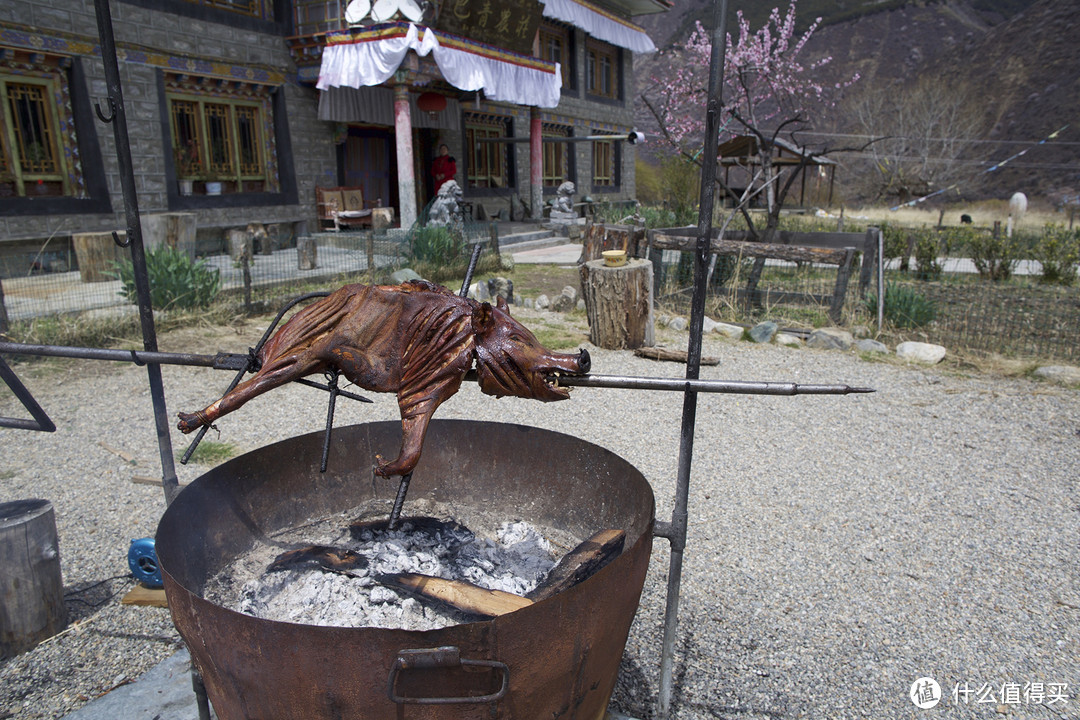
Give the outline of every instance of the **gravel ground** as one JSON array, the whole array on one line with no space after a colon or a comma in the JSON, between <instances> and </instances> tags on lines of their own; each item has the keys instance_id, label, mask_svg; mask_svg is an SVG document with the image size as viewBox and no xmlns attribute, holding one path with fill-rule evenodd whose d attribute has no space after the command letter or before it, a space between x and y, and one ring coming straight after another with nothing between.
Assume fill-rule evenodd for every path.
<instances>
[{"instance_id":1,"label":"gravel ground","mask_svg":"<svg viewBox=\"0 0 1080 720\"><path fill-rule=\"evenodd\" d=\"M1080 392L1046 384L965 373L956 367L920 368L863 360L853 354L716 341L705 346L722 364L701 369L707 378L842 383L875 387L874 395L778 398L732 395L700 395L675 669L674 718L761 718L1080 717ZM17 370L59 426L53 435L0 429L0 501L43 496L55 505L72 630L0 666L0 718L55 718L147 670L180 647L166 610L120 606L119 598L134 582L126 576L129 540L152 535L164 504L161 489L132 483L132 475L160 475L144 368L88 361L50 361ZM674 393L577 388L570 401L550 404L485 397L469 383L436 416L526 423L574 434L615 451L637 465L655 487L658 517L669 518L673 503L682 399ZM614 708L637 718L654 716L669 549L658 540L616 692ZM222 440L235 442L241 451L324 426L326 401L315 390L293 385L260 398L219 423ZM201 368L164 368L169 414L203 407L223 390L231 375ZM264 326L251 322L240 328L179 331L161 339L164 350L242 351L255 343ZM679 377L683 368L590 347L594 373ZM375 405L339 402L338 424L397 417L392 397L374 394ZM925 675L936 679L945 697L934 710L919 710L908 697L912 683ZM0 415L26 416L9 394L0 392ZM206 467L180 467L181 483L195 479ZM176 448L186 448L186 438L174 431Z\"/></svg>"}]
</instances>

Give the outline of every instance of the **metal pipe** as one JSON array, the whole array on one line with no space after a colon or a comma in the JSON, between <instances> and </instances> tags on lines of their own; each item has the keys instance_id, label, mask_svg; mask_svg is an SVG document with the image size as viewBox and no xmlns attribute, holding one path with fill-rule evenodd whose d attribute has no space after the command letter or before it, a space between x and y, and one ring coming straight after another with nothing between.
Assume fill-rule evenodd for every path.
<instances>
[{"instance_id":1,"label":"metal pipe","mask_svg":"<svg viewBox=\"0 0 1080 720\"><path fill-rule=\"evenodd\" d=\"M558 383L563 386L664 391L767 395L781 396L867 393L874 392L873 388L855 387L843 384L811 384L784 382L665 378L591 374L580 376L559 376ZM249 355L230 353L207 355L188 353L154 352L66 346L36 345L0 341L0 354L33 355L82 359L133 362L137 364L159 364L195 366L226 370L243 369L250 359ZM370 401L342 390L338 394L365 402ZM477 382L476 371L469 371L463 379ZM302 381L307 385L326 390L326 386L310 381Z\"/></svg>"},{"instance_id":2,"label":"metal pipe","mask_svg":"<svg viewBox=\"0 0 1080 720\"><path fill-rule=\"evenodd\" d=\"M95 5L103 65L107 86L110 115L106 116L97 108L99 118L113 127L127 226L127 242L131 252L144 348L148 352L157 352L156 333L139 215L138 202L127 127L122 86L120 79L110 10L108 0L95 0ZM180 492L176 475L160 367L156 364L148 364L147 369L162 469L162 482L167 504Z\"/></svg>"},{"instance_id":3,"label":"metal pipe","mask_svg":"<svg viewBox=\"0 0 1080 720\"><path fill-rule=\"evenodd\" d=\"M67 358L132 362L139 365L159 365L163 364L211 367L218 369L233 369L232 364L241 360L246 364L248 356L235 354L220 353L216 355L111 349L83 347L28 344L0 341L0 354L30 355Z\"/></svg>"},{"instance_id":4,"label":"metal pipe","mask_svg":"<svg viewBox=\"0 0 1080 720\"><path fill-rule=\"evenodd\" d=\"M560 376L557 384L564 386L691 392L766 395L781 396L850 394L875 392L873 388L855 387L843 384L805 384L788 382L736 381L701 379L656 378L648 377L596 375L579 376ZM470 373L465 379L476 379Z\"/></svg>"},{"instance_id":5,"label":"metal pipe","mask_svg":"<svg viewBox=\"0 0 1080 720\"><path fill-rule=\"evenodd\" d=\"M694 282L689 332L686 378L675 503L671 518L669 541L671 545L658 698L658 717L662 720L669 718L672 692L674 647L676 640L683 554L687 534L689 484L696 424L697 392L692 386L699 376L709 250L711 245L713 204L715 191L722 85L726 47L726 22L727 0L715 0L714 15L700 189L698 235L695 255Z\"/></svg>"}]
</instances>

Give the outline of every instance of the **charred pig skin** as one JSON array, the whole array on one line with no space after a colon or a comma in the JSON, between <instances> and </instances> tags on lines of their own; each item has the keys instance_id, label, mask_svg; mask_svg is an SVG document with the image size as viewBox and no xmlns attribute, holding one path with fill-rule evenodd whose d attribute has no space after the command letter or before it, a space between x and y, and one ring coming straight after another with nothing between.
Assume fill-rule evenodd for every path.
<instances>
[{"instance_id":1,"label":"charred pig skin","mask_svg":"<svg viewBox=\"0 0 1080 720\"><path fill-rule=\"evenodd\" d=\"M495 306L458 296L444 288L425 281L412 281L396 286L347 285L298 312L267 341L258 354L259 371L203 411L180 413L178 427L184 434L210 424L255 397L291 381L334 368L359 387L375 392L396 392L401 416L403 438L398 457L390 462L377 462L376 473L385 477L410 473L419 460L428 424L438 406L458 391L465 373L475 364L482 392L498 397L513 396L548 401L566 399L569 392L551 381L558 374L585 374L591 364L586 350L575 355L552 352L543 347L529 330L511 316L505 300L500 297Z\"/></svg>"}]
</instances>

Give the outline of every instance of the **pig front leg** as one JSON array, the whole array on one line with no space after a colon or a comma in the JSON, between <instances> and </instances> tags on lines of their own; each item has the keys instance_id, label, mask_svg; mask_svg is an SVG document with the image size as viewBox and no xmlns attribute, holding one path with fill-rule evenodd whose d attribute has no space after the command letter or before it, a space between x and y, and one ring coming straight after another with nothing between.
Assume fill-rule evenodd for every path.
<instances>
[{"instance_id":1,"label":"pig front leg","mask_svg":"<svg viewBox=\"0 0 1080 720\"><path fill-rule=\"evenodd\" d=\"M377 464L375 470L376 474L383 477L404 476L412 472L420 459L423 443L434 407L431 411L417 416L402 419L402 430L403 434L402 445L396 459L390 462L384 462L381 455L376 455Z\"/></svg>"},{"instance_id":2,"label":"pig front leg","mask_svg":"<svg viewBox=\"0 0 1080 720\"><path fill-rule=\"evenodd\" d=\"M448 378L433 388L425 388L409 392L399 391L398 396L402 422L402 444L397 458L389 463L383 461L380 455L376 456L377 464L374 472L381 477L404 476L412 472L420 458L427 430L432 416L439 405L459 390L464 373Z\"/></svg>"}]
</instances>

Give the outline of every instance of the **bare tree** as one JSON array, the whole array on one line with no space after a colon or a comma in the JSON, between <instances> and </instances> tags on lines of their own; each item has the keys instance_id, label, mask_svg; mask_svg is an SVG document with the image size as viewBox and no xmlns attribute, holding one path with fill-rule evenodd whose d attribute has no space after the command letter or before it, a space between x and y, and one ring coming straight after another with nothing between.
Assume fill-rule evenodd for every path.
<instances>
[{"instance_id":1,"label":"bare tree","mask_svg":"<svg viewBox=\"0 0 1080 720\"><path fill-rule=\"evenodd\" d=\"M945 84L935 78L925 78L911 85L896 87L882 87L866 90L853 100L853 110L862 132L874 138L863 154L868 161L864 170L870 193L877 199L894 198L902 203L926 195L955 182L965 175L964 156L985 130L984 114L962 89Z\"/></svg>"}]
</instances>

